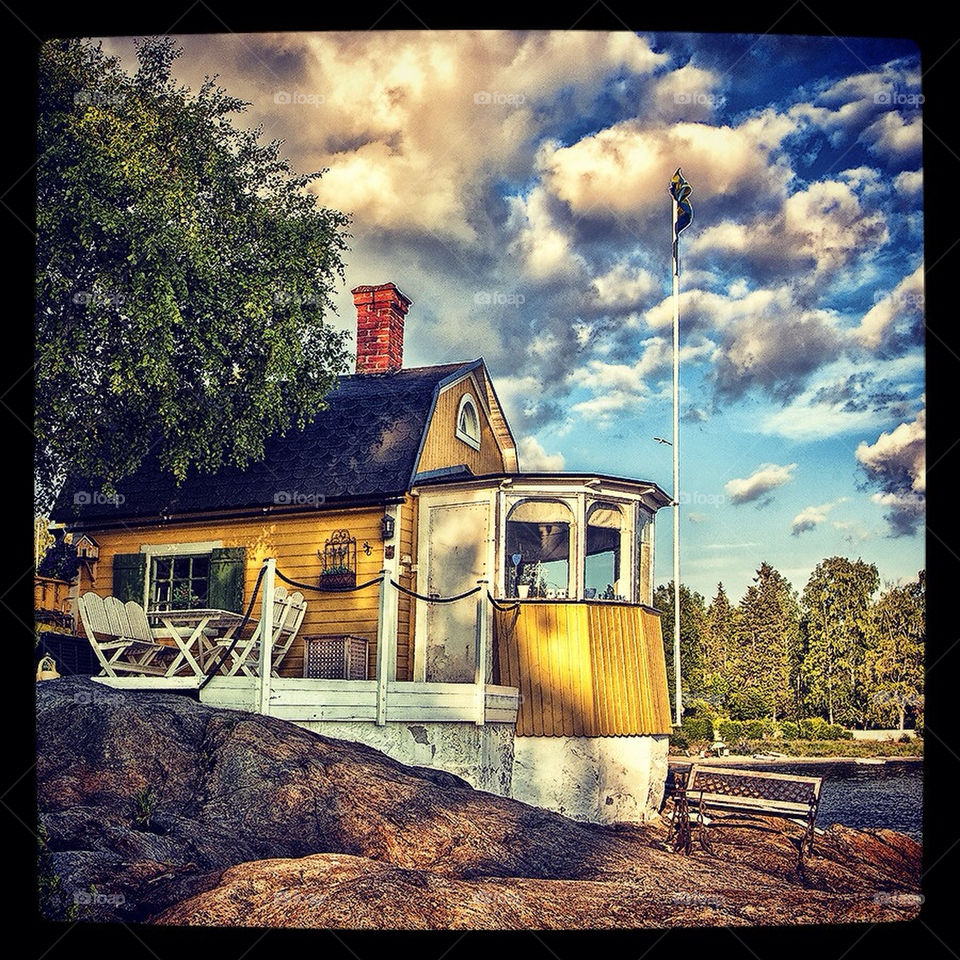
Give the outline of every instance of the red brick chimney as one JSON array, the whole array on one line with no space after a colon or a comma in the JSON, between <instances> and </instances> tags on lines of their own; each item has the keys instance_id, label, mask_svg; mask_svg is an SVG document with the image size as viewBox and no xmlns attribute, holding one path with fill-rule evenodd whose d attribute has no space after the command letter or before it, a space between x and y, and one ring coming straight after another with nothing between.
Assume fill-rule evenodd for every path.
<instances>
[{"instance_id":1,"label":"red brick chimney","mask_svg":"<svg viewBox=\"0 0 960 960\"><path fill-rule=\"evenodd\" d=\"M374 286L368 285L358 286L351 291L357 310L357 350L356 373L373 373L394 372L402 368L404 319L411 302L393 282Z\"/></svg>"}]
</instances>

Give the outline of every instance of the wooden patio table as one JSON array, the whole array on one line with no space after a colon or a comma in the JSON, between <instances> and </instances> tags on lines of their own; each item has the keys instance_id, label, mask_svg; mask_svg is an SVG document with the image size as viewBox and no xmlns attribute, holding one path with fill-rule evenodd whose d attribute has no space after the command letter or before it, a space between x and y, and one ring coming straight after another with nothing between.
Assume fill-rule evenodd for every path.
<instances>
[{"instance_id":1,"label":"wooden patio table","mask_svg":"<svg viewBox=\"0 0 960 960\"><path fill-rule=\"evenodd\" d=\"M198 678L203 676L212 654L217 652L216 640L231 640L244 619L240 613L218 609L204 608L183 610L153 611L148 614L151 620L161 622L180 650L164 676L172 677L185 661ZM258 621L252 619L247 623L255 627ZM192 650L196 647L196 657ZM220 671L225 665L221 664Z\"/></svg>"}]
</instances>

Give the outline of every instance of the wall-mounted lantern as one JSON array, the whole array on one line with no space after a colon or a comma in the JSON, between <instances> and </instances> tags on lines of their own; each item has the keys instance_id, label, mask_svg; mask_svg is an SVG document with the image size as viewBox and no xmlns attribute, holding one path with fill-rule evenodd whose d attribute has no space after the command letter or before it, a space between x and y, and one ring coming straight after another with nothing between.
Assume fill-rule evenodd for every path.
<instances>
[{"instance_id":1,"label":"wall-mounted lantern","mask_svg":"<svg viewBox=\"0 0 960 960\"><path fill-rule=\"evenodd\" d=\"M393 538L395 531L395 519L388 514L385 514L381 519L381 538L383 541L387 541Z\"/></svg>"}]
</instances>

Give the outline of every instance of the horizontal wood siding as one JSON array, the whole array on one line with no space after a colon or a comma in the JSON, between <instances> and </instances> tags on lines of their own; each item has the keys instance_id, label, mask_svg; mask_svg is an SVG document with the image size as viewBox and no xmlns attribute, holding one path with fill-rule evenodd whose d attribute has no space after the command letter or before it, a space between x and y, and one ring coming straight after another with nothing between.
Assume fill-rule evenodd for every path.
<instances>
[{"instance_id":1,"label":"horizontal wood siding","mask_svg":"<svg viewBox=\"0 0 960 960\"><path fill-rule=\"evenodd\" d=\"M494 611L495 634L501 683L519 687L522 698L517 724L517 736L602 736L669 733L671 728L666 673L659 617L637 606L600 603L533 602L520 604L517 610Z\"/></svg>"},{"instance_id":2,"label":"horizontal wood siding","mask_svg":"<svg viewBox=\"0 0 960 960\"><path fill-rule=\"evenodd\" d=\"M466 380L440 393L416 471L423 472L463 464L468 465L476 475L502 472L506 469L504 459L484 408L471 381ZM476 450L456 436L456 421L461 399L466 392L474 398L481 424L480 450Z\"/></svg>"},{"instance_id":3,"label":"horizontal wood siding","mask_svg":"<svg viewBox=\"0 0 960 960\"><path fill-rule=\"evenodd\" d=\"M345 528L357 539L357 583L378 577L383 563L383 546L380 533L381 508L372 507L345 511L334 511L317 514L258 519L224 520L202 523L128 528L93 532L101 550L96 579L91 588L103 597L112 594L113 555L138 553L142 545L220 541L224 547L246 547L244 606L248 603L263 560L271 555L277 558L277 570L291 579L318 586L322 563L318 553L335 530ZM281 676L297 677L303 674L303 636L345 633L366 638L369 642L368 676L375 677L378 609L378 586L354 593L320 593L303 591L309 605L299 635L280 668ZM259 619L262 590L251 616ZM366 541L372 549L368 557L362 550Z\"/></svg>"}]
</instances>

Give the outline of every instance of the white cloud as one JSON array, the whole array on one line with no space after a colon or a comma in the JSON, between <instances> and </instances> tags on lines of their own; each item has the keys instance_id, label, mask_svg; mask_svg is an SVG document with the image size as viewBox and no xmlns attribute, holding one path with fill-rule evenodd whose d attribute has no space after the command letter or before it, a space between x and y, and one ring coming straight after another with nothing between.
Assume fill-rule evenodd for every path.
<instances>
[{"instance_id":1,"label":"white cloud","mask_svg":"<svg viewBox=\"0 0 960 960\"><path fill-rule=\"evenodd\" d=\"M558 276L567 277L585 272L586 260L574 251L572 237L565 227L557 223L550 209L550 198L544 188L537 186L526 196L507 197L509 211L507 230L514 238L508 248L510 254L519 258L526 273L536 280L543 280Z\"/></svg>"},{"instance_id":2,"label":"white cloud","mask_svg":"<svg viewBox=\"0 0 960 960\"><path fill-rule=\"evenodd\" d=\"M903 279L891 293L881 298L863 317L858 327L852 332L852 336L867 348L873 349L880 345L886 334L900 317L923 311L924 283L924 271L922 263L917 269Z\"/></svg>"},{"instance_id":3,"label":"white cloud","mask_svg":"<svg viewBox=\"0 0 960 960\"><path fill-rule=\"evenodd\" d=\"M693 252L716 251L748 256L756 261L757 267L788 274L804 268L812 271L806 282L822 282L822 275L832 275L864 251L885 244L890 237L885 218L881 212L865 210L852 186L839 180L817 182L785 199L777 215L764 214L750 223L743 219L722 222L698 232L690 247Z\"/></svg>"},{"instance_id":4,"label":"white cloud","mask_svg":"<svg viewBox=\"0 0 960 960\"><path fill-rule=\"evenodd\" d=\"M920 155L922 140L922 119L918 110L911 116L906 119L900 112L891 110L882 115L862 133L860 139L867 144L869 151L898 162Z\"/></svg>"},{"instance_id":5,"label":"white cloud","mask_svg":"<svg viewBox=\"0 0 960 960\"><path fill-rule=\"evenodd\" d=\"M738 504L750 502L760 498L774 489L785 484L793 479L793 473L797 466L796 462L789 465L763 464L748 477L732 479L725 484L725 490L733 504Z\"/></svg>"},{"instance_id":6,"label":"white cloud","mask_svg":"<svg viewBox=\"0 0 960 960\"><path fill-rule=\"evenodd\" d=\"M784 137L795 129L795 122L770 110L747 120L736 128L689 122L646 128L634 120L624 121L590 135L569 146L555 146L542 157L545 184L578 215L626 217L645 219L663 211L665 188L677 166L677 157L684 157L683 172L696 191L706 195L740 197L753 204L762 197L782 197L793 172L772 156Z\"/></svg>"},{"instance_id":7,"label":"white cloud","mask_svg":"<svg viewBox=\"0 0 960 960\"><path fill-rule=\"evenodd\" d=\"M915 196L921 193L923 186L923 174L921 169L916 171L905 171L897 175L894 179L894 186L897 191L906 196Z\"/></svg>"},{"instance_id":8,"label":"white cloud","mask_svg":"<svg viewBox=\"0 0 960 960\"><path fill-rule=\"evenodd\" d=\"M856 458L869 471L898 481L901 485L908 480L911 492L916 493L925 493L925 409L920 411L914 421L901 424L889 433L881 433L875 443L861 442L856 451Z\"/></svg>"},{"instance_id":9,"label":"white cloud","mask_svg":"<svg viewBox=\"0 0 960 960\"><path fill-rule=\"evenodd\" d=\"M615 307L618 312L646 305L649 298L660 289L661 283L650 271L621 261L605 273L593 279L592 284L596 294L596 304L600 307Z\"/></svg>"},{"instance_id":10,"label":"white cloud","mask_svg":"<svg viewBox=\"0 0 960 960\"><path fill-rule=\"evenodd\" d=\"M534 436L525 436L518 442L518 456L520 464L522 470L530 472L552 472L563 471L565 464L565 457L560 453L548 454Z\"/></svg>"},{"instance_id":11,"label":"white cloud","mask_svg":"<svg viewBox=\"0 0 960 960\"><path fill-rule=\"evenodd\" d=\"M882 489L873 495L871 501L888 508L885 516L892 536L912 535L923 517L925 508L925 409L919 412L913 421L902 423L892 431L882 433L872 445L862 441L856 451L856 455L872 482Z\"/></svg>"},{"instance_id":12,"label":"white cloud","mask_svg":"<svg viewBox=\"0 0 960 960\"><path fill-rule=\"evenodd\" d=\"M847 498L841 498L835 501L815 506L811 505L803 509L794 518L792 522L792 536L798 536L804 532L814 529L825 521L829 512Z\"/></svg>"}]
</instances>

